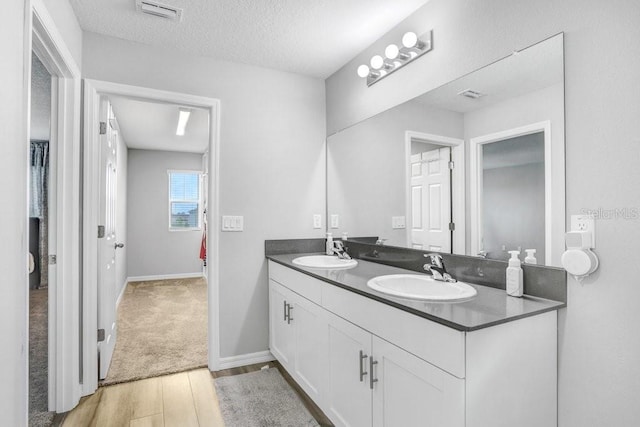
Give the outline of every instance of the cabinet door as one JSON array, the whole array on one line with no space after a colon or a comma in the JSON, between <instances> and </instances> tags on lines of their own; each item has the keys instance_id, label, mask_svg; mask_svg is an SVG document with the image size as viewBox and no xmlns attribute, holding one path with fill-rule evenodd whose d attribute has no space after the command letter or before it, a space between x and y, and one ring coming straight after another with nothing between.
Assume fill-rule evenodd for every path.
<instances>
[{"instance_id":1,"label":"cabinet door","mask_svg":"<svg viewBox=\"0 0 640 427\"><path fill-rule=\"evenodd\" d=\"M313 400L321 407L326 373L327 355L327 343L328 333L326 316L322 308L296 294L295 303L290 312L291 324L294 328L295 340L295 346L293 362L294 366L292 374L298 383Z\"/></svg>"},{"instance_id":2,"label":"cabinet door","mask_svg":"<svg viewBox=\"0 0 640 427\"><path fill-rule=\"evenodd\" d=\"M294 329L287 319L288 309L288 304L293 304L292 298L292 293L285 288L270 279L269 288L269 299L270 307L269 311L270 323L269 327L270 333L270 351L285 368L289 369L293 361L294 337L293 333Z\"/></svg>"},{"instance_id":3,"label":"cabinet door","mask_svg":"<svg viewBox=\"0 0 640 427\"><path fill-rule=\"evenodd\" d=\"M326 398L324 411L336 426L350 426L354 427L371 426L372 418L372 407L371 392L369 380L369 358L371 354L371 334L360 328L332 314L327 312L328 322L328 364Z\"/></svg>"},{"instance_id":4,"label":"cabinet door","mask_svg":"<svg viewBox=\"0 0 640 427\"><path fill-rule=\"evenodd\" d=\"M374 358L375 364L372 374L376 380L373 393L373 426L378 427L414 426L427 427L463 427L465 420L464 380L457 378L404 350L374 336L373 341Z\"/></svg>"}]
</instances>

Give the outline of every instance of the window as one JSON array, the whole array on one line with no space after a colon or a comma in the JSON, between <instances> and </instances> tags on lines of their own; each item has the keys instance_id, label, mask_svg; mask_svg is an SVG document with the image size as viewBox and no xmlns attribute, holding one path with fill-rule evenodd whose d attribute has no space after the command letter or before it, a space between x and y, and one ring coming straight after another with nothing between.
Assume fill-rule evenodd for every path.
<instances>
[{"instance_id":1,"label":"window","mask_svg":"<svg viewBox=\"0 0 640 427\"><path fill-rule=\"evenodd\" d=\"M201 228L202 207L200 179L202 173L198 171L173 171L168 171L169 179L169 229L173 231L186 230L197 230Z\"/></svg>"}]
</instances>

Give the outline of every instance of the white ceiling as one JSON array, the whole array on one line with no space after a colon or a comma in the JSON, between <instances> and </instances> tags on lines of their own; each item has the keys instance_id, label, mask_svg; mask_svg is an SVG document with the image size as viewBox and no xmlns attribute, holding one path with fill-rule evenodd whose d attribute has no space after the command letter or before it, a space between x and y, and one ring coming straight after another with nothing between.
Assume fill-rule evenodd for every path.
<instances>
[{"instance_id":1,"label":"white ceiling","mask_svg":"<svg viewBox=\"0 0 640 427\"><path fill-rule=\"evenodd\" d=\"M204 153L208 146L209 124L209 115L207 110L191 108L192 112L186 128L184 136L177 136L176 131L180 106L171 104L151 102L116 96L109 96L120 130L121 136L129 148L138 149Z\"/></svg>"},{"instance_id":2,"label":"white ceiling","mask_svg":"<svg viewBox=\"0 0 640 427\"><path fill-rule=\"evenodd\" d=\"M504 59L489 65L431 91L415 99L416 101L439 108L462 113L466 113L493 105L508 99L548 87L562 82L564 77L563 54L563 41L562 36L558 35L516 53ZM480 92L486 95L476 99L471 99L457 94L468 89Z\"/></svg>"},{"instance_id":3,"label":"white ceiling","mask_svg":"<svg viewBox=\"0 0 640 427\"><path fill-rule=\"evenodd\" d=\"M192 54L245 63L321 78L328 77L429 0L194 0L158 0L162 3L184 9L182 23L136 13L135 0L70 0L81 27L85 30L147 44L175 48Z\"/></svg>"}]
</instances>

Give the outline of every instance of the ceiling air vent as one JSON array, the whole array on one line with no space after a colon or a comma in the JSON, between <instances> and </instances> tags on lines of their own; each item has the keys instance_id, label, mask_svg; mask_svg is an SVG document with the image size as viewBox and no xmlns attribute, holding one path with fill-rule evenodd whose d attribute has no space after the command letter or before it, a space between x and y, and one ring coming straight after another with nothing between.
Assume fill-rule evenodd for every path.
<instances>
[{"instance_id":1,"label":"ceiling air vent","mask_svg":"<svg viewBox=\"0 0 640 427\"><path fill-rule=\"evenodd\" d=\"M182 9L167 5L147 0L136 0L136 9L140 12L151 15L175 21L181 21L182 15Z\"/></svg>"},{"instance_id":2,"label":"ceiling air vent","mask_svg":"<svg viewBox=\"0 0 640 427\"><path fill-rule=\"evenodd\" d=\"M485 95L483 93L469 89L461 91L457 94L463 96L473 99L477 99Z\"/></svg>"}]
</instances>

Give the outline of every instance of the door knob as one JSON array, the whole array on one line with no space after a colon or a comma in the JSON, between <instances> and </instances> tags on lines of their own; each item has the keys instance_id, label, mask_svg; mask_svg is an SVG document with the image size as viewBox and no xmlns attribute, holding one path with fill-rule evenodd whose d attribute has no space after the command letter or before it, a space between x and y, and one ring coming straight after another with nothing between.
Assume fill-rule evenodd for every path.
<instances>
[{"instance_id":1,"label":"door knob","mask_svg":"<svg viewBox=\"0 0 640 427\"><path fill-rule=\"evenodd\" d=\"M124 244L122 243L117 243L114 245L115 249L122 248L124 247Z\"/></svg>"}]
</instances>

